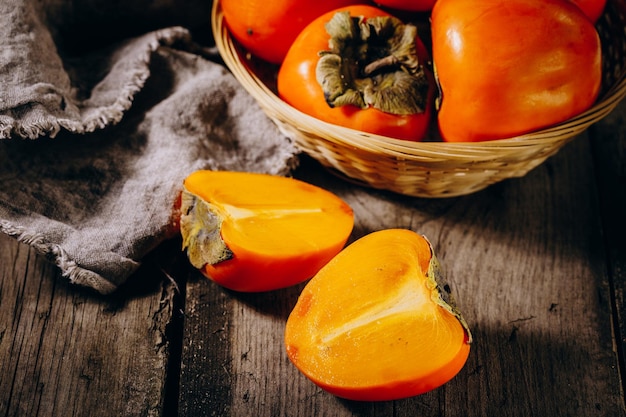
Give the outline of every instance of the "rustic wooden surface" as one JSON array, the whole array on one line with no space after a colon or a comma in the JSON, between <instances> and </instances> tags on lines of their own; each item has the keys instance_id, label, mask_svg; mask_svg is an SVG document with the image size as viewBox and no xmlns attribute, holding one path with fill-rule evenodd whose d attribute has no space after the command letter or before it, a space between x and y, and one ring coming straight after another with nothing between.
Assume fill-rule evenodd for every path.
<instances>
[{"instance_id":1,"label":"rustic wooden surface","mask_svg":"<svg viewBox=\"0 0 626 417\"><path fill-rule=\"evenodd\" d=\"M0 416L335 416L483 416L487 417L626 416L623 389L625 335L626 227L626 104L523 178L510 180L469 196L438 200L411 198L354 186L334 177L306 158L296 176L336 192L352 206L357 220L352 240L374 230L393 227L411 228L430 237L475 338L467 365L454 380L431 393L399 401L374 403L345 401L331 396L312 385L289 363L282 346L283 326L302 286L263 294L237 294L215 286L187 264L175 239L154 251L128 285L112 296L103 297L67 284L54 267L28 247L0 235Z\"/></svg>"}]
</instances>

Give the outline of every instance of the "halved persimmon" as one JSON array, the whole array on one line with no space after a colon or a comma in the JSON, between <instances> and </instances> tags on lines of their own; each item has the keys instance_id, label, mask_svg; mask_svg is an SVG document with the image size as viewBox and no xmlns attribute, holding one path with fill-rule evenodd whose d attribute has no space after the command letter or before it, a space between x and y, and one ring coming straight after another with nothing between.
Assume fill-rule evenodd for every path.
<instances>
[{"instance_id":1,"label":"halved persimmon","mask_svg":"<svg viewBox=\"0 0 626 417\"><path fill-rule=\"evenodd\" d=\"M348 204L332 193L321 188L292 178L256 173L202 170L193 173L185 179L181 200L180 228L183 239L183 246L191 263L210 279L229 289L245 292L267 291L291 286L310 278L325 264L343 248L353 228L353 213Z\"/></svg>"},{"instance_id":2,"label":"halved persimmon","mask_svg":"<svg viewBox=\"0 0 626 417\"><path fill-rule=\"evenodd\" d=\"M352 400L371 401L393 400L418 395L434 389L449 381L462 369L469 355L471 335L466 323L449 299L449 294L439 285L440 273L439 264L427 239L409 230L389 229L371 233L351 244L320 270L312 280L307 283L287 321L285 332L285 343L288 356L295 366L314 383L334 395Z\"/></svg>"}]
</instances>

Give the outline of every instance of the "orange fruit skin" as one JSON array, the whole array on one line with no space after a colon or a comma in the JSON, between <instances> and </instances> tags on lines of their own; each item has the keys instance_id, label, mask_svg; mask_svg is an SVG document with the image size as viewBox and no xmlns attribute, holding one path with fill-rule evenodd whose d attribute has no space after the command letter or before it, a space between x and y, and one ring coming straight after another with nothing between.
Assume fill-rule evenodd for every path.
<instances>
[{"instance_id":1,"label":"orange fruit skin","mask_svg":"<svg viewBox=\"0 0 626 417\"><path fill-rule=\"evenodd\" d=\"M280 256L280 254L275 254L270 257L264 257L244 249L235 249L234 258L214 265L206 264L201 271L206 277L226 288L241 292L263 292L287 287L297 284L310 278L345 246L346 239L336 241L332 244L311 252L294 255ZM236 245L231 241L231 246Z\"/></svg>"},{"instance_id":2,"label":"orange fruit skin","mask_svg":"<svg viewBox=\"0 0 626 417\"><path fill-rule=\"evenodd\" d=\"M563 0L544 0L535 2L522 0L437 0L431 15L433 59L441 92L441 102L437 116L441 137L447 142L474 142L509 138L533 132L565 121L589 109L598 98L602 80L602 53L599 35L587 16L573 3Z\"/></svg>"},{"instance_id":3,"label":"orange fruit skin","mask_svg":"<svg viewBox=\"0 0 626 417\"><path fill-rule=\"evenodd\" d=\"M355 387L342 387L333 385L321 380L312 380L316 385L333 395L343 398L356 401L387 401L407 398L423 394L438 388L448 382L458 374L464 366L469 356L470 350L470 344L464 343L458 353L448 365L445 369L433 373L428 375L423 375L418 379L412 381L392 382L385 384L367 387L353 386Z\"/></svg>"},{"instance_id":4,"label":"orange fruit skin","mask_svg":"<svg viewBox=\"0 0 626 417\"><path fill-rule=\"evenodd\" d=\"M374 0L374 3L383 6L403 11L424 12L431 11L436 1L437 0Z\"/></svg>"},{"instance_id":5,"label":"orange fruit skin","mask_svg":"<svg viewBox=\"0 0 626 417\"><path fill-rule=\"evenodd\" d=\"M266 1L262 0L220 0L224 16L224 20L233 37L247 49L247 51L260 58L271 63L280 64L294 40L307 24L320 15L336 8L358 3L360 0L317 0L313 1L281 0Z\"/></svg>"}]
</instances>

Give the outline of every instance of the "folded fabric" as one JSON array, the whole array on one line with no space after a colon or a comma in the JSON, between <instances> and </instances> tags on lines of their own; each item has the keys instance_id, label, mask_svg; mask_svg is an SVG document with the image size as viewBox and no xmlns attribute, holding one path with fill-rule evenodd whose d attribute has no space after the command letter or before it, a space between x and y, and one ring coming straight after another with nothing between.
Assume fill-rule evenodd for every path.
<instances>
[{"instance_id":1,"label":"folded fabric","mask_svg":"<svg viewBox=\"0 0 626 417\"><path fill-rule=\"evenodd\" d=\"M185 176L198 169L222 169L263 172L286 176L297 163L297 150L266 116L226 69L210 59L214 51L201 47L192 41L189 31L181 27L163 28L74 56L64 56L55 42L46 14L36 0L7 0L0 8L0 139L0 230L30 245L53 261L71 282L92 288L101 293L110 293L129 278L149 251L176 233L176 203Z\"/></svg>"}]
</instances>

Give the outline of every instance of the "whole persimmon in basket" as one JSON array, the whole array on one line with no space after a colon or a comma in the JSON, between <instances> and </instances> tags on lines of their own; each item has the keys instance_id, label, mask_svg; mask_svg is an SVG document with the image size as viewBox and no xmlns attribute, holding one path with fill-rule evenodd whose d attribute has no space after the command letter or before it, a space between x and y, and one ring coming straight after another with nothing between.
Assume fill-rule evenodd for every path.
<instances>
[{"instance_id":1,"label":"whole persimmon in basket","mask_svg":"<svg viewBox=\"0 0 626 417\"><path fill-rule=\"evenodd\" d=\"M365 132L384 135L405 140L421 140L427 133L432 117L436 87L433 75L427 63L431 60L414 24L406 24L375 6L357 5L333 10L314 19L295 39L280 67L277 78L277 89L279 97L295 108L320 120Z\"/></svg>"},{"instance_id":2,"label":"whole persimmon in basket","mask_svg":"<svg viewBox=\"0 0 626 417\"><path fill-rule=\"evenodd\" d=\"M447 141L483 141L517 136L561 123L589 109L597 99L600 90L602 75L600 38L593 24L580 8L571 2L563 0L497 0L477 2L473 0L438 0L431 14L433 55L441 96L437 119L442 138Z\"/></svg>"}]
</instances>

